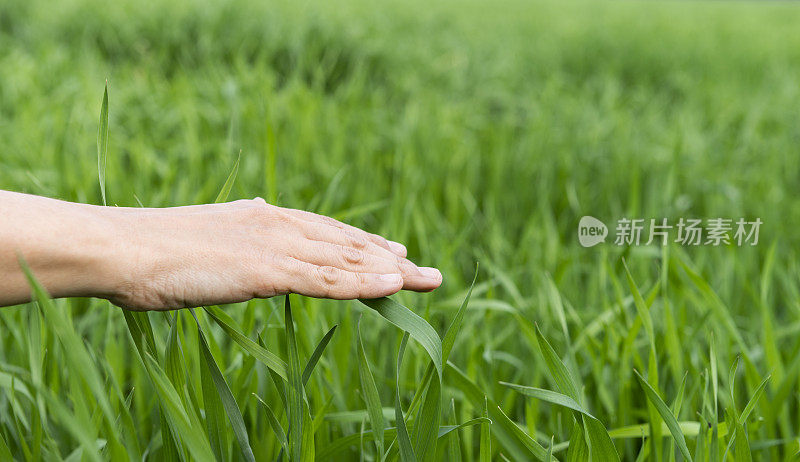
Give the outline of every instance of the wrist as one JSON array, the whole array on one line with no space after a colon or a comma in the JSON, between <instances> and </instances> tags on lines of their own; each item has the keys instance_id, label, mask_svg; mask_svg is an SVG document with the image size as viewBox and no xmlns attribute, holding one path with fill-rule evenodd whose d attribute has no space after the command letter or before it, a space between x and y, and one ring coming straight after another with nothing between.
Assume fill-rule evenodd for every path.
<instances>
[{"instance_id":1,"label":"wrist","mask_svg":"<svg viewBox=\"0 0 800 462\"><path fill-rule=\"evenodd\" d=\"M127 301L145 281L149 269L143 267L144 262L154 260L146 255L157 243L157 238L151 237L158 216L149 212L154 209L144 209L91 206L92 231L88 233L94 243L83 243L92 250L87 254L83 263L95 281L90 288L89 296L107 299L120 306L128 306Z\"/></svg>"},{"instance_id":2,"label":"wrist","mask_svg":"<svg viewBox=\"0 0 800 462\"><path fill-rule=\"evenodd\" d=\"M102 275L102 283L96 286L94 296L108 299L118 306L136 310L148 306L158 304L159 286L173 273L180 270L183 262L174 256L181 251L176 248L179 236L192 228L183 220L176 220L173 209L97 207L99 215L100 229L106 229L105 235L107 251L98 250L99 258L92 262L91 266Z\"/></svg>"},{"instance_id":3,"label":"wrist","mask_svg":"<svg viewBox=\"0 0 800 462\"><path fill-rule=\"evenodd\" d=\"M122 293L129 282L130 266L129 255L135 233L131 226L131 220L125 220L123 215L117 211L116 207L102 206L84 206L85 210L82 214L84 220L78 228L82 230L82 236L74 236L79 243L77 247L84 251L73 256L76 268L82 268L84 282L82 286L83 296L88 296L109 299L114 299Z\"/></svg>"}]
</instances>

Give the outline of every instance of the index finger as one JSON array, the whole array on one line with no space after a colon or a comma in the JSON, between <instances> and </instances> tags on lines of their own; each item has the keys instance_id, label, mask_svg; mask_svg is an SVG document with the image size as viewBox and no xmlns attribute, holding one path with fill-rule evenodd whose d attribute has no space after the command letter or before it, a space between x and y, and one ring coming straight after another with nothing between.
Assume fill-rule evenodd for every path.
<instances>
[{"instance_id":1,"label":"index finger","mask_svg":"<svg viewBox=\"0 0 800 462\"><path fill-rule=\"evenodd\" d=\"M312 222L325 224L337 228L349 231L354 234L359 235L379 246L399 256L403 257L407 257L407 250L405 246L397 242L388 240L382 236L368 232L354 226L346 224L327 216L317 214L310 212L297 209L283 208L284 211L300 219Z\"/></svg>"}]
</instances>

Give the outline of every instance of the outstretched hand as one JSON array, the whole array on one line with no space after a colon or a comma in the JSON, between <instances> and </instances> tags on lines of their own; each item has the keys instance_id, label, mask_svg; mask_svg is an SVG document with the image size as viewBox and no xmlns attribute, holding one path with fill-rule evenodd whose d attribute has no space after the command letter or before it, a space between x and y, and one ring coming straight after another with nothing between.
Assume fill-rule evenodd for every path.
<instances>
[{"instance_id":1,"label":"outstretched hand","mask_svg":"<svg viewBox=\"0 0 800 462\"><path fill-rule=\"evenodd\" d=\"M129 309L156 310L235 302L290 293L322 298L344 299L375 298L390 295L400 290L431 291L442 283L441 273L434 268L418 267L406 258L407 252L403 245L324 216L304 211L273 206L258 198L227 203L160 209L124 209L121 220L129 223L132 254L120 260L131 265L117 295L109 297L114 303Z\"/></svg>"},{"instance_id":2,"label":"outstretched hand","mask_svg":"<svg viewBox=\"0 0 800 462\"><path fill-rule=\"evenodd\" d=\"M318 214L269 205L261 198L224 203L167 208L136 208L104 207L73 203L0 190L0 306L22 303L31 300L30 289L17 260L23 258L52 297L88 296L105 298L124 308L139 310L161 310L237 302L289 293L336 299L375 298L390 295L400 290L431 291L443 282L440 272L433 268L418 267L406 258L406 248L400 244Z\"/></svg>"}]
</instances>

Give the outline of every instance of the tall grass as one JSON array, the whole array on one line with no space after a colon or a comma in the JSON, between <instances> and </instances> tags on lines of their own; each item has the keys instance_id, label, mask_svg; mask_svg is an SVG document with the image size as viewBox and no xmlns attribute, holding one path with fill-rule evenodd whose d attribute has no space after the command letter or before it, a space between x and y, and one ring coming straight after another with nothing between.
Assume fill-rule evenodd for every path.
<instances>
[{"instance_id":1,"label":"tall grass","mask_svg":"<svg viewBox=\"0 0 800 462\"><path fill-rule=\"evenodd\" d=\"M478 2L346 4L158 1L149 5L69 0L57 11L44 1L0 3L0 69L0 163L0 187L98 204L164 206L261 196L274 203L326 213L405 243L416 262L441 267L446 283L433 294L402 294L379 301L340 302L291 297L168 313L133 313L94 299L49 300L40 289L35 304L0 310L0 459L53 460L535 460L792 460L800 449L797 392L800 369L799 210L792 199L800 181L797 151L800 63L799 6L790 3ZM579 247L575 227L583 214L611 223L621 217L760 217L764 223L758 247ZM98 129L97 110L106 77L109 91Z\"/></svg>"}]
</instances>

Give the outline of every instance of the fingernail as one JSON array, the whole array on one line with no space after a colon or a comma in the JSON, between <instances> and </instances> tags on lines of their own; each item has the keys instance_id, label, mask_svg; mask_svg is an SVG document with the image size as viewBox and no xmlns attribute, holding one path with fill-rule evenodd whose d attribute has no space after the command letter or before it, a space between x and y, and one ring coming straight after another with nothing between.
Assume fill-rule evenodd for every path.
<instances>
[{"instance_id":1,"label":"fingernail","mask_svg":"<svg viewBox=\"0 0 800 462\"><path fill-rule=\"evenodd\" d=\"M405 256L407 255L407 251L406 247L402 244L389 240L388 243L389 247L392 252L401 256Z\"/></svg>"},{"instance_id":2,"label":"fingernail","mask_svg":"<svg viewBox=\"0 0 800 462\"><path fill-rule=\"evenodd\" d=\"M377 278L382 282L384 282L388 284L397 284L402 282L402 276L399 274L382 274Z\"/></svg>"},{"instance_id":3,"label":"fingernail","mask_svg":"<svg viewBox=\"0 0 800 462\"><path fill-rule=\"evenodd\" d=\"M439 270L435 268L429 267L420 267L419 272L425 277L438 280L441 280L442 276Z\"/></svg>"}]
</instances>

